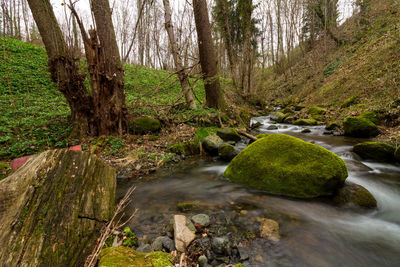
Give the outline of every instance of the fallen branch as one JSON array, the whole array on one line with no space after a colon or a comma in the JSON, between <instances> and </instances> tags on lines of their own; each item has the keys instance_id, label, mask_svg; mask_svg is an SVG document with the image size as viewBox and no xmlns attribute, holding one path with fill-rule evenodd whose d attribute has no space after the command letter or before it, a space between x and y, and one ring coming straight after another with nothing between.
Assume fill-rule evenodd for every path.
<instances>
[{"instance_id":1,"label":"fallen branch","mask_svg":"<svg viewBox=\"0 0 400 267\"><path fill-rule=\"evenodd\" d=\"M258 139L258 138L242 130L237 130L237 132L241 135L250 139L250 140L257 141Z\"/></svg>"}]
</instances>

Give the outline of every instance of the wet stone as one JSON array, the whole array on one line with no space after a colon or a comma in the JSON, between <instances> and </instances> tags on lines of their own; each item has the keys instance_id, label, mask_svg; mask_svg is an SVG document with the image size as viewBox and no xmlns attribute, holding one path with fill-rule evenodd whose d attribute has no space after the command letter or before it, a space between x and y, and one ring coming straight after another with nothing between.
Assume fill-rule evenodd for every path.
<instances>
[{"instance_id":1,"label":"wet stone","mask_svg":"<svg viewBox=\"0 0 400 267\"><path fill-rule=\"evenodd\" d=\"M266 129L269 130L278 130L278 127L275 125L271 125Z\"/></svg>"},{"instance_id":2,"label":"wet stone","mask_svg":"<svg viewBox=\"0 0 400 267\"><path fill-rule=\"evenodd\" d=\"M225 254L227 248L229 244L228 240L226 238L222 237L217 237L212 240L212 250L217 254Z\"/></svg>"},{"instance_id":3,"label":"wet stone","mask_svg":"<svg viewBox=\"0 0 400 267\"><path fill-rule=\"evenodd\" d=\"M166 249L167 252L175 251L176 250L174 242L171 238L167 237L165 237L162 241L162 245L164 249Z\"/></svg>"},{"instance_id":4,"label":"wet stone","mask_svg":"<svg viewBox=\"0 0 400 267\"><path fill-rule=\"evenodd\" d=\"M191 218L194 224L198 223L199 224L203 227L208 227L206 226L210 225L210 219L208 215L204 214L198 214L196 215Z\"/></svg>"},{"instance_id":5,"label":"wet stone","mask_svg":"<svg viewBox=\"0 0 400 267\"><path fill-rule=\"evenodd\" d=\"M158 237L153 241L152 245L151 245L153 250L156 251L162 251L163 247L163 240L168 237L164 236L160 236Z\"/></svg>"},{"instance_id":6,"label":"wet stone","mask_svg":"<svg viewBox=\"0 0 400 267\"><path fill-rule=\"evenodd\" d=\"M201 267L206 266L204 265L208 264L208 260L206 256L202 255L198 258L198 262L200 266Z\"/></svg>"},{"instance_id":7,"label":"wet stone","mask_svg":"<svg viewBox=\"0 0 400 267\"><path fill-rule=\"evenodd\" d=\"M139 252L145 253L149 253L153 251L151 246L149 244L145 244L145 245L139 247L137 250Z\"/></svg>"}]
</instances>

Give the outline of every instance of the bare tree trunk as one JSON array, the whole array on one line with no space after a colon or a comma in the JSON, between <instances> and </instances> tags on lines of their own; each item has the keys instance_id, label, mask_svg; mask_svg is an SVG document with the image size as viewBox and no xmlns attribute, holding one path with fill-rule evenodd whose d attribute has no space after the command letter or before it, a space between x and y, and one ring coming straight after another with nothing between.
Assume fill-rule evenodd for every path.
<instances>
[{"instance_id":1,"label":"bare tree trunk","mask_svg":"<svg viewBox=\"0 0 400 267\"><path fill-rule=\"evenodd\" d=\"M170 44L175 64L176 69L181 85L182 91L185 96L186 102L189 108L196 108L196 105L194 101L193 96L190 90L189 79L187 74L182 64L182 60L177 47L173 26L172 27L171 10L169 0L163 0L164 7L165 11L165 27L168 34Z\"/></svg>"},{"instance_id":2,"label":"bare tree trunk","mask_svg":"<svg viewBox=\"0 0 400 267\"><path fill-rule=\"evenodd\" d=\"M80 74L71 54L65 42L60 28L59 27L49 0L28 0L28 2L46 48L48 59L48 64L52 79L58 85L58 89L63 93L71 109L71 121L73 125L73 135L79 136L91 133L95 130L92 126L93 122L92 119L93 113L92 108L93 104L93 100L86 90L84 83L84 75Z\"/></svg>"},{"instance_id":3,"label":"bare tree trunk","mask_svg":"<svg viewBox=\"0 0 400 267\"><path fill-rule=\"evenodd\" d=\"M251 80L252 58L251 48L252 32L252 28L251 30L252 24L251 20L252 12L252 0L247 0L244 5L243 15L242 19L244 24L244 36L243 55L241 67L241 79L243 94L246 97L251 95Z\"/></svg>"},{"instance_id":4,"label":"bare tree trunk","mask_svg":"<svg viewBox=\"0 0 400 267\"><path fill-rule=\"evenodd\" d=\"M211 29L209 20L208 11L206 0L193 0L193 5L195 21L198 39L199 52L201 65L203 74L204 83L206 94L206 105L211 108L222 109L223 107L223 98L222 93L220 87L219 79L217 71L217 65L211 34Z\"/></svg>"}]
</instances>

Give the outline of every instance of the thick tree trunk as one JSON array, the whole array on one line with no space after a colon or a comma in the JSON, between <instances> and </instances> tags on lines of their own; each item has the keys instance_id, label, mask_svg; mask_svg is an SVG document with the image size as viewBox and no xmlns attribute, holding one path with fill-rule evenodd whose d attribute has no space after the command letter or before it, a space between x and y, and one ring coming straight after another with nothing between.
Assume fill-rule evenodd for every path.
<instances>
[{"instance_id":1,"label":"thick tree trunk","mask_svg":"<svg viewBox=\"0 0 400 267\"><path fill-rule=\"evenodd\" d=\"M92 97L88 94L84 84L84 75L80 74L74 61L73 56L68 49L54 14L49 0L28 0L28 2L46 48L48 59L48 64L52 79L57 84L58 88L64 95L71 109L71 121L73 125L73 135L79 136L94 132L93 121L93 110L92 112L93 101Z\"/></svg>"},{"instance_id":2,"label":"thick tree trunk","mask_svg":"<svg viewBox=\"0 0 400 267\"><path fill-rule=\"evenodd\" d=\"M177 47L176 40L172 23L171 14L171 9L170 5L169 0L163 0L165 15L165 27L168 34L170 46L172 51L173 58L175 63L176 70L181 84L181 88L186 100L187 106L190 108L197 108L193 98L192 92L190 91L189 78L183 66L181 57Z\"/></svg>"},{"instance_id":3,"label":"thick tree trunk","mask_svg":"<svg viewBox=\"0 0 400 267\"><path fill-rule=\"evenodd\" d=\"M126 118L127 112L125 104L124 79L124 70L121 62L117 43L112 21L111 12L108 0L91 1L91 8L94 15L99 42L97 61L97 69L96 71L98 87L92 88L93 92L94 108L94 119L98 123L98 135L109 135L118 133L120 136L127 131L127 123Z\"/></svg>"},{"instance_id":4,"label":"thick tree trunk","mask_svg":"<svg viewBox=\"0 0 400 267\"><path fill-rule=\"evenodd\" d=\"M212 41L211 31L206 0L193 0L193 5L196 28L198 37L198 41L200 60L201 65L203 74L204 83L206 94L206 105L211 108L222 109L223 107L223 96L220 87L217 66L214 49Z\"/></svg>"},{"instance_id":5,"label":"thick tree trunk","mask_svg":"<svg viewBox=\"0 0 400 267\"><path fill-rule=\"evenodd\" d=\"M94 156L86 152L70 151L63 149L44 152L31 158L13 174L0 182L0 258L1 266L83 266L84 261L93 248L103 226L113 215L115 203L116 177L115 169L108 166Z\"/></svg>"}]
</instances>

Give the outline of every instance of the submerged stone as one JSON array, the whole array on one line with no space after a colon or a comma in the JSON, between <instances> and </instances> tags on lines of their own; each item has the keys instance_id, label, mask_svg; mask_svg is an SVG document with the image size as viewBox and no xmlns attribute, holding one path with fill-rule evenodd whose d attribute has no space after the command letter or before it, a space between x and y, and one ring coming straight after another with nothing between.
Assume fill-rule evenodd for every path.
<instances>
[{"instance_id":1,"label":"submerged stone","mask_svg":"<svg viewBox=\"0 0 400 267\"><path fill-rule=\"evenodd\" d=\"M107 248L102 250L99 256L99 267L115 267L124 266L129 267L144 266L163 267L170 266L174 266L174 257L170 254L158 251L149 253L142 253L130 248L121 246L119 247L113 247Z\"/></svg>"},{"instance_id":2,"label":"submerged stone","mask_svg":"<svg viewBox=\"0 0 400 267\"><path fill-rule=\"evenodd\" d=\"M347 184L339 190L338 195L334 199L335 202L341 205L347 205L351 207L359 207L368 209L372 209L377 207L377 202L373 195L365 188L360 185L354 184Z\"/></svg>"},{"instance_id":3,"label":"submerged stone","mask_svg":"<svg viewBox=\"0 0 400 267\"><path fill-rule=\"evenodd\" d=\"M395 147L392 146L386 143L380 142L367 142L363 143L359 143L353 147L353 151L364 159L366 159L385 162L394 162L395 160Z\"/></svg>"},{"instance_id":4,"label":"submerged stone","mask_svg":"<svg viewBox=\"0 0 400 267\"><path fill-rule=\"evenodd\" d=\"M297 138L281 134L274 134L260 139L250 145L236 156L229 165L224 174L228 178L237 183L274 194L302 198L311 198L320 196L331 195L339 188L343 185L348 174L345 162L338 156L322 147L303 141Z\"/></svg>"},{"instance_id":5,"label":"submerged stone","mask_svg":"<svg viewBox=\"0 0 400 267\"><path fill-rule=\"evenodd\" d=\"M260 236L263 238L267 238L272 241L279 241L280 237L279 232L279 225L276 221L269 219L263 219L261 220L260 231Z\"/></svg>"},{"instance_id":6,"label":"submerged stone","mask_svg":"<svg viewBox=\"0 0 400 267\"><path fill-rule=\"evenodd\" d=\"M357 117L348 117L345 119L343 124L344 128L345 135L348 136L366 138L373 137L377 136L379 133L378 127L371 121L369 119L359 116Z\"/></svg>"}]
</instances>

